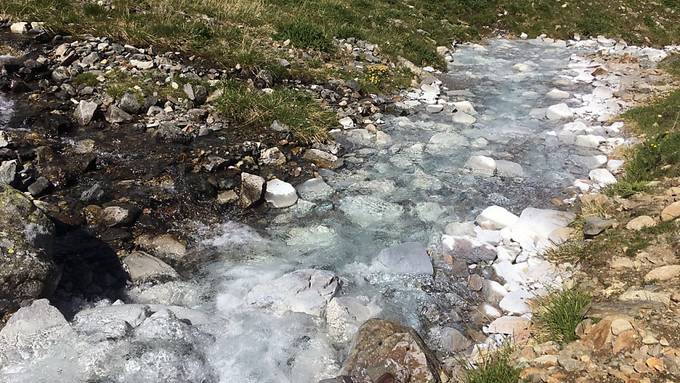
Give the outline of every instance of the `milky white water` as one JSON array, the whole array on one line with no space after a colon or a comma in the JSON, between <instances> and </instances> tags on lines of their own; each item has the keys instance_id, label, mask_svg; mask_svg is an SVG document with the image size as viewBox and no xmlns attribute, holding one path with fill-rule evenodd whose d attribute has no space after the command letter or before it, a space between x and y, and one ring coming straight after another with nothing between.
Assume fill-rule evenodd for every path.
<instances>
[{"instance_id":1,"label":"milky white water","mask_svg":"<svg viewBox=\"0 0 680 383\"><path fill-rule=\"evenodd\" d=\"M188 307L196 310L153 315L132 332L113 332L108 338L81 329L90 321L74 322L79 335L64 338L42 355L33 349L33 359L11 356L0 360L0 376L18 382L55 381L55 376L65 377L65 381L138 382L142 381L256 383L308 383L337 375L353 331L364 320L375 315L412 325L427 337L430 326L460 327L475 297L468 289L466 280L444 273L412 275L388 270L375 259L384 248L414 241L432 250L435 267L447 267L437 253L447 223L469 221L488 205L499 205L517 213L527 206L548 207L551 196L567 197L562 191L577 178L586 178L592 163L600 161L601 151L591 145L575 145L575 136L596 136L604 139L599 149L619 142L609 136L618 132L618 126L604 126L596 120L619 112L620 106L609 96L593 97L594 85L616 88L617 84L592 84L593 64L581 58L598 47L566 47L539 41L491 40L487 46L462 46L457 49L448 73L440 75L441 88L409 93L403 105L412 111L407 117L381 116L380 130L389 135L380 138L362 129L337 133L337 139L349 149L344 168L337 171L323 170L321 175L327 185L289 209L272 210L268 217L253 228L230 221L204 235L203 245L218 256L195 281L173 282L148 289L130 291L130 301ZM486 176L467 171L465 164L475 154L513 162L510 176ZM454 123L450 103L469 100L475 111L467 110L475 123ZM547 120L544 108L565 102L576 116L560 121ZM338 316L337 306L324 306L339 285L334 301L353 302L357 318ZM425 104L439 102L447 105L442 113L427 113ZM555 87L569 94L558 100L545 96ZM191 319L191 328L172 319L174 315ZM106 307L124 311L128 305ZM575 118L583 122L564 126ZM408 264L415 270L423 264Z\"/></svg>"}]
</instances>

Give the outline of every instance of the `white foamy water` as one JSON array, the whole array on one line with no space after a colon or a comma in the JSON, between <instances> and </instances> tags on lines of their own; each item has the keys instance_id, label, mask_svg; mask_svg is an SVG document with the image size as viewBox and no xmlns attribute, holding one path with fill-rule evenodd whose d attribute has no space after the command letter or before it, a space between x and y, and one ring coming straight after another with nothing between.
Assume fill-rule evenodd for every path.
<instances>
[{"instance_id":1,"label":"white foamy water","mask_svg":"<svg viewBox=\"0 0 680 383\"><path fill-rule=\"evenodd\" d=\"M460 327L474 299L465 281L437 271L434 276L424 248L430 250L437 268L446 266L438 254L447 224L471 220L488 205L499 205L517 213L527 206L543 207L577 178L587 177L590 162L597 162L614 129L597 120L607 113L616 114L623 107L597 87L617 88L617 83L599 83L588 77L595 65L581 57L601 47L584 43L569 47L537 41L491 40L487 46L462 46L457 49L449 73L441 76L442 85L408 93L405 104L413 112L406 117L382 116L382 138L360 129L339 134L337 139L350 149L343 170L320 172L332 191L286 209L274 210L255 228L227 221L202 243L218 256L193 282L175 283L132 294L147 303L155 303L153 316L134 305L102 306L68 325L60 322L54 326L68 332L68 338L56 338L50 352L31 349L0 358L0 378L15 382L64 381L141 382L309 383L337 375L356 327L372 316L402 321L426 335L431 326ZM497 176L486 176L469 170L473 155L494 158ZM436 102L446 105L441 113L426 113L425 104ZM63 366L61 375L43 366ZM603 138L591 146L591 136Z\"/></svg>"}]
</instances>

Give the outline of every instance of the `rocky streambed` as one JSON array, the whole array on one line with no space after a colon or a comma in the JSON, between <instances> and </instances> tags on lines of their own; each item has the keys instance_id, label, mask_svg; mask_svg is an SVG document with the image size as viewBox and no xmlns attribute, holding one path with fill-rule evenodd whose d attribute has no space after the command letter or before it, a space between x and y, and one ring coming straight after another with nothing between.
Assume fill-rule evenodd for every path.
<instances>
[{"instance_id":1,"label":"rocky streambed","mask_svg":"<svg viewBox=\"0 0 680 383\"><path fill-rule=\"evenodd\" d=\"M542 257L541 252L568 239L574 215L569 210L578 195L614 183L622 164L614 149L626 143L621 124L611 119L665 79L653 66L668 53L662 50L637 48L604 38L569 42L541 38L530 40L491 39L484 45L461 45L446 54L450 70L443 74L426 67L420 88L405 92L391 107L399 113L351 114L340 120L341 128L330 132L348 153L326 146L307 150L304 157L320 166L315 172L298 173L298 178L264 180L246 167L237 173L233 199L246 206L263 198L270 207L244 223L231 219L181 233L196 244L191 250L203 261L190 276L178 274L171 264L144 252L133 252L122 259L132 283L123 287L119 301L73 302L67 318L45 300L36 301L15 313L0 332L0 378L14 382L58 381L273 382L379 382L389 376L397 382L438 382L456 378L460 356L474 356L507 340L525 338L532 313L527 301L561 285L570 276L570 265L553 265ZM149 236L150 248L169 255L181 245ZM43 244L31 242L24 247L45 252Z\"/></svg>"}]
</instances>

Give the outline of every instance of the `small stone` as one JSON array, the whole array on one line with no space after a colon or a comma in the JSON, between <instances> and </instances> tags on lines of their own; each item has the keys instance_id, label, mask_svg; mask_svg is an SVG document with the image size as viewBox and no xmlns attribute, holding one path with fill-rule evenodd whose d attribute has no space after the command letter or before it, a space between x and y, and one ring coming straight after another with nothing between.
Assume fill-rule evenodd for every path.
<instances>
[{"instance_id":1,"label":"small stone","mask_svg":"<svg viewBox=\"0 0 680 383\"><path fill-rule=\"evenodd\" d=\"M489 176L494 176L497 166L496 161L492 158L485 156L477 155L479 156L471 156L465 164L465 168L471 169L473 173L478 174Z\"/></svg>"},{"instance_id":2,"label":"small stone","mask_svg":"<svg viewBox=\"0 0 680 383\"><path fill-rule=\"evenodd\" d=\"M452 328L442 328L441 340L442 344L447 351L455 353L465 350L472 346L472 342L464 335L456 329Z\"/></svg>"},{"instance_id":3,"label":"small stone","mask_svg":"<svg viewBox=\"0 0 680 383\"><path fill-rule=\"evenodd\" d=\"M23 34L28 33L30 24L26 22L15 22L17 23L12 23L10 26L10 30L12 33L19 34Z\"/></svg>"},{"instance_id":4,"label":"small stone","mask_svg":"<svg viewBox=\"0 0 680 383\"><path fill-rule=\"evenodd\" d=\"M661 213L661 220L665 222L673 220L679 217L680 217L680 201L671 204L663 209Z\"/></svg>"},{"instance_id":5,"label":"small stone","mask_svg":"<svg viewBox=\"0 0 680 383\"><path fill-rule=\"evenodd\" d=\"M130 64L136 68L142 70L146 70L150 69L154 67L154 65L153 61L148 61L138 60L132 59L131 61L130 59Z\"/></svg>"},{"instance_id":6,"label":"small stone","mask_svg":"<svg viewBox=\"0 0 680 383\"><path fill-rule=\"evenodd\" d=\"M439 104L431 104L426 106L426 111L429 113L440 113L443 109L443 105Z\"/></svg>"},{"instance_id":7,"label":"small stone","mask_svg":"<svg viewBox=\"0 0 680 383\"><path fill-rule=\"evenodd\" d=\"M519 221L519 217L505 209L499 206L490 206L481 212L479 216L477 216L476 221L482 228L492 230L499 230L513 225Z\"/></svg>"},{"instance_id":8,"label":"small stone","mask_svg":"<svg viewBox=\"0 0 680 383\"><path fill-rule=\"evenodd\" d=\"M557 89L553 89L550 91L545 95L549 98L554 99L566 99L570 97L570 95L568 92Z\"/></svg>"},{"instance_id":9,"label":"small stone","mask_svg":"<svg viewBox=\"0 0 680 383\"><path fill-rule=\"evenodd\" d=\"M8 147L10 144L10 139L8 134L4 131L0 131L0 149Z\"/></svg>"},{"instance_id":10,"label":"small stone","mask_svg":"<svg viewBox=\"0 0 680 383\"><path fill-rule=\"evenodd\" d=\"M671 297L671 292L657 292L645 290L629 290L619 296L619 300L624 301L647 301L661 303L666 305L670 305Z\"/></svg>"},{"instance_id":11,"label":"small stone","mask_svg":"<svg viewBox=\"0 0 680 383\"><path fill-rule=\"evenodd\" d=\"M461 111L457 111L452 114L452 121L455 123L465 125L471 125L475 123L477 119L473 116L467 113Z\"/></svg>"},{"instance_id":12,"label":"small stone","mask_svg":"<svg viewBox=\"0 0 680 383\"><path fill-rule=\"evenodd\" d=\"M240 205L243 208L247 208L251 206L262 198L265 181L262 177L244 172L241 175L241 180Z\"/></svg>"},{"instance_id":13,"label":"small stone","mask_svg":"<svg viewBox=\"0 0 680 383\"><path fill-rule=\"evenodd\" d=\"M124 111L128 113L135 114L139 113L142 107L138 100L136 96L128 92L124 94L118 104L119 107Z\"/></svg>"},{"instance_id":14,"label":"small stone","mask_svg":"<svg viewBox=\"0 0 680 383\"><path fill-rule=\"evenodd\" d=\"M483 285L484 279L480 276L476 274L472 274L468 279L468 285L472 291L481 291L483 287Z\"/></svg>"},{"instance_id":15,"label":"small stone","mask_svg":"<svg viewBox=\"0 0 680 383\"><path fill-rule=\"evenodd\" d=\"M17 179L17 172L19 165L18 160L11 160L9 161L3 161L0 165L0 185L6 184L7 185L13 185Z\"/></svg>"},{"instance_id":16,"label":"small stone","mask_svg":"<svg viewBox=\"0 0 680 383\"><path fill-rule=\"evenodd\" d=\"M611 326L611 330L613 335L618 335L623 332L626 331L633 329L633 327L629 321L625 319L621 318L617 318L612 321Z\"/></svg>"},{"instance_id":17,"label":"small stone","mask_svg":"<svg viewBox=\"0 0 680 383\"><path fill-rule=\"evenodd\" d=\"M646 360L646 365L650 368L659 372L664 372L665 368L664 362L660 359L653 357L651 357Z\"/></svg>"},{"instance_id":18,"label":"small stone","mask_svg":"<svg viewBox=\"0 0 680 383\"><path fill-rule=\"evenodd\" d=\"M217 199L218 203L222 205L226 204L230 204L236 202L239 198L236 192L232 190L228 190L222 192L218 194Z\"/></svg>"},{"instance_id":19,"label":"small stone","mask_svg":"<svg viewBox=\"0 0 680 383\"><path fill-rule=\"evenodd\" d=\"M33 197L37 197L42 195L48 191L52 186L51 182L46 178L41 176L34 182L28 186L28 191Z\"/></svg>"},{"instance_id":20,"label":"small stone","mask_svg":"<svg viewBox=\"0 0 680 383\"><path fill-rule=\"evenodd\" d=\"M106 121L112 124L115 124L132 121L132 116L117 106L115 105L110 105L105 116Z\"/></svg>"},{"instance_id":21,"label":"small stone","mask_svg":"<svg viewBox=\"0 0 680 383\"><path fill-rule=\"evenodd\" d=\"M269 165L278 166L284 165L286 162L286 158L285 156L278 147L273 147L262 151L260 157L260 162L265 165Z\"/></svg>"},{"instance_id":22,"label":"small stone","mask_svg":"<svg viewBox=\"0 0 680 383\"><path fill-rule=\"evenodd\" d=\"M98 107L98 103L87 101L81 100L76 108L74 112L74 117L79 125L84 126L88 125L91 121Z\"/></svg>"},{"instance_id":23,"label":"small stone","mask_svg":"<svg viewBox=\"0 0 680 383\"><path fill-rule=\"evenodd\" d=\"M353 129L355 126L355 124L351 117L345 117L341 119L340 118L339 122L341 126L345 129Z\"/></svg>"},{"instance_id":24,"label":"small stone","mask_svg":"<svg viewBox=\"0 0 680 383\"><path fill-rule=\"evenodd\" d=\"M601 218L597 216L589 216L585 218L584 230L584 234L589 237L593 237L598 235L605 231L613 226L617 222L614 220L606 220Z\"/></svg>"},{"instance_id":25,"label":"small stone","mask_svg":"<svg viewBox=\"0 0 680 383\"><path fill-rule=\"evenodd\" d=\"M292 206L297 202L298 198L296 190L291 184L277 179L272 180L267 182L267 185L265 195L265 200L276 208L283 208Z\"/></svg>"},{"instance_id":26,"label":"small stone","mask_svg":"<svg viewBox=\"0 0 680 383\"><path fill-rule=\"evenodd\" d=\"M510 316L506 316L495 319L484 331L489 334L497 334L510 335L516 338L528 331L530 323L528 319L522 317Z\"/></svg>"},{"instance_id":27,"label":"small stone","mask_svg":"<svg viewBox=\"0 0 680 383\"><path fill-rule=\"evenodd\" d=\"M652 227L656 226L656 221L651 217L644 215L635 218L628 222L626 226L627 229L630 230L640 231L644 228Z\"/></svg>"},{"instance_id":28,"label":"small stone","mask_svg":"<svg viewBox=\"0 0 680 383\"><path fill-rule=\"evenodd\" d=\"M316 149L309 149L305 151L303 158L309 161L322 168L335 169L339 168L343 165L343 161L333 154Z\"/></svg>"},{"instance_id":29,"label":"small stone","mask_svg":"<svg viewBox=\"0 0 680 383\"><path fill-rule=\"evenodd\" d=\"M654 269L647 273L644 278L645 282L662 281L666 281L680 276L680 265L666 265Z\"/></svg>"},{"instance_id":30,"label":"small stone","mask_svg":"<svg viewBox=\"0 0 680 383\"><path fill-rule=\"evenodd\" d=\"M542 367L552 367L557 365L558 363L558 356L556 355L543 355L534 359L531 364Z\"/></svg>"},{"instance_id":31,"label":"small stone","mask_svg":"<svg viewBox=\"0 0 680 383\"><path fill-rule=\"evenodd\" d=\"M110 227L119 226L129 226L135 222L140 213L139 209L132 207L112 206L104 208L101 212L100 218L103 224Z\"/></svg>"},{"instance_id":32,"label":"small stone","mask_svg":"<svg viewBox=\"0 0 680 383\"><path fill-rule=\"evenodd\" d=\"M517 163L509 161L503 160L496 160L496 171L498 176L503 177L523 177L524 175L523 169L521 165Z\"/></svg>"},{"instance_id":33,"label":"small stone","mask_svg":"<svg viewBox=\"0 0 680 383\"><path fill-rule=\"evenodd\" d=\"M593 182L602 187L610 185L617 183L617 181L613 174L609 170L605 169L594 169L589 172L589 177Z\"/></svg>"}]
</instances>

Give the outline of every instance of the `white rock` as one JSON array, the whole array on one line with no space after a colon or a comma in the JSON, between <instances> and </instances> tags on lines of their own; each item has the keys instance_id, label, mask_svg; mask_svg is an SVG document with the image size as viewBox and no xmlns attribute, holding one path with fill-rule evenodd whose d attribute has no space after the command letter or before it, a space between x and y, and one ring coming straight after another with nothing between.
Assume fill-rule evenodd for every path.
<instances>
[{"instance_id":1,"label":"white rock","mask_svg":"<svg viewBox=\"0 0 680 383\"><path fill-rule=\"evenodd\" d=\"M415 242L407 242L396 246L384 249L381 251L371 265L371 271L376 272L382 272L400 274L427 274L431 275L434 273L431 261L426 249L422 244Z\"/></svg>"},{"instance_id":2,"label":"white rock","mask_svg":"<svg viewBox=\"0 0 680 383\"><path fill-rule=\"evenodd\" d=\"M524 177L524 172L522 166L519 164L511 161L501 160L496 160L496 165L497 175L503 177Z\"/></svg>"},{"instance_id":3,"label":"white rock","mask_svg":"<svg viewBox=\"0 0 680 383\"><path fill-rule=\"evenodd\" d=\"M613 173L618 173L624 165L624 161L622 160L621 160L612 159L607 162L607 166L606 166L609 171Z\"/></svg>"},{"instance_id":4,"label":"white rock","mask_svg":"<svg viewBox=\"0 0 680 383\"><path fill-rule=\"evenodd\" d=\"M531 68L528 64L522 63L518 63L514 65L513 64L513 69L518 72L526 72L530 70Z\"/></svg>"},{"instance_id":5,"label":"white rock","mask_svg":"<svg viewBox=\"0 0 680 383\"><path fill-rule=\"evenodd\" d=\"M594 135L577 135L575 139L575 145L584 147L595 148L599 147L599 145L607 141L605 137Z\"/></svg>"},{"instance_id":6,"label":"white rock","mask_svg":"<svg viewBox=\"0 0 680 383\"><path fill-rule=\"evenodd\" d=\"M593 93L593 97L597 99L609 99L613 97L613 92L610 88L602 86L599 86L594 89Z\"/></svg>"},{"instance_id":7,"label":"white rock","mask_svg":"<svg viewBox=\"0 0 680 383\"><path fill-rule=\"evenodd\" d=\"M460 101L456 102L453 102L453 105L457 111L463 112L472 115L476 115L477 113L473 105L470 101Z\"/></svg>"},{"instance_id":8,"label":"white rock","mask_svg":"<svg viewBox=\"0 0 680 383\"><path fill-rule=\"evenodd\" d=\"M142 70L146 70L150 69L154 67L154 62L152 61L145 61L132 59L131 61L130 59L130 64L136 68Z\"/></svg>"},{"instance_id":9,"label":"white rock","mask_svg":"<svg viewBox=\"0 0 680 383\"><path fill-rule=\"evenodd\" d=\"M12 33L19 34L24 34L28 32L29 30L29 25L31 24L24 22L18 22L10 25L10 30Z\"/></svg>"},{"instance_id":10,"label":"white rock","mask_svg":"<svg viewBox=\"0 0 680 383\"><path fill-rule=\"evenodd\" d=\"M498 230L513 225L519 221L519 217L502 207L494 205L486 208L477 216L476 221L482 228L493 230Z\"/></svg>"},{"instance_id":11,"label":"white rock","mask_svg":"<svg viewBox=\"0 0 680 383\"><path fill-rule=\"evenodd\" d=\"M554 88L546 94L547 97L551 99L566 99L570 97L570 96L569 92L564 91Z\"/></svg>"},{"instance_id":12,"label":"white rock","mask_svg":"<svg viewBox=\"0 0 680 383\"><path fill-rule=\"evenodd\" d=\"M476 122L476 118L473 116L467 113L461 111L457 111L452 114L452 121L455 123L466 125L470 125Z\"/></svg>"},{"instance_id":13,"label":"white rock","mask_svg":"<svg viewBox=\"0 0 680 383\"><path fill-rule=\"evenodd\" d=\"M465 164L465 167L472 170L473 173L483 175L490 176L494 175L497 167L495 159L485 156L477 155L469 158Z\"/></svg>"},{"instance_id":14,"label":"white rock","mask_svg":"<svg viewBox=\"0 0 680 383\"><path fill-rule=\"evenodd\" d=\"M297 193L294 187L288 183L278 179L274 179L267 182L265 194L265 200L276 208L285 208L294 205L298 199Z\"/></svg>"},{"instance_id":15,"label":"white rock","mask_svg":"<svg viewBox=\"0 0 680 383\"><path fill-rule=\"evenodd\" d=\"M589 172L589 177L593 182L602 187L613 184L617 182L616 178L612 175L610 171L606 169L594 169Z\"/></svg>"},{"instance_id":16,"label":"white rock","mask_svg":"<svg viewBox=\"0 0 680 383\"><path fill-rule=\"evenodd\" d=\"M512 314L520 315L531 312L531 309L528 304L528 301L534 297L523 289L520 289L515 291L511 292L502 299L499 303L499 307L507 313Z\"/></svg>"},{"instance_id":17,"label":"white rock","mask_svg":"<svg viewBox=\"0 0 680 383\"><path fill-rule=\"evenodd\" d=\"M351 117L345 117L341 119L340 118L339 122L344 129L353 129L355 125L355 124Z\"/></svg>"},{"instance_id":18,"label":"white rock","mask_svg":"<svg viewBox=\"0 0 680 383\"><path fill-rule=\"evenodd\" d=\"M83 100L81 100L77 106L74 112L74 117L79 125L84 126L90 123L98 107L97 103Z\"/></svg>"},{"instance_id":19,"label":"white rock","mask_svg":"<svg viewBox=\"0 0 680 383\"><path fill-rule=\"evenodd\" d=\"M492 305L487 303L482 303L478 308L479 311L488 318L493 319L494 319L498 318L502 316L502 312L498 309Z\"/></svg>"},{"instance_id":20,"label":"white rock","mask_svg":"<svg viewBox=\"0 0 680 383\"><path fill-rule=\"evenodd\" d=\"M173 268L159 259L141 251L135 251L123 259L123 261L128 271L131 280L135 283L154 282L178 279L180 277Z\"/></svg>"},{"instance_id":21,"label":"white rock","mask_svg":"<svg viewBox=\"0 0 680 383\"><path fill-rule=\"evenodd\" d=\"M291 272L271 281L264 282L255 286L244 299L249 305L260 308L268 308L277 313L282 314L288 311L304 313L317 317L321 316L328 303L334 296L340 287L338 277L330 271L309 269L304 269Z\"/></svg>"},{"instance_id":22,"label":"white rock","mask_svg":"<svg viewBox=\"0 0 680 383\"><path fill-rule=\"evenodd\" d=\"M444 108L443 105L439 104L432 104L426 106L426 111L429 113L440 113L443 109Z\"/></svg>"},{"instance_id":23,"label":"white rock","mask_svg":"<svg viewBox=\"0 0 680 383\"><path fill-rule=\"evenodd\" d=\"M528 36L526 33L522 32L520 35L520 39L525 40L529 37Z\"/></svg>"},{"instance_id":24,"label":"white rock","mask_svg":"<svg viewBox=\"0 0 680 383\"><path fill-rule=\"evenodd\" d=\"M547 108L546 113L546 117L550 120L556 120L567 119L573 117L573 112L566 103L561 103L559 104L553 105Z\"/></svg>"},{"instance_id":25,"label":"white rock","mask_svg":"<svg viewBox=\"0 0 680 383\"><path fill-rule=\"evenodd\" d=\"M529 328L530 322L528 319L521 317L509 316L505 316L495 319L484 331L485 333L490 334L500 334L507 335L516 336L525 331Z\"/></svg>"}]
</instances>

